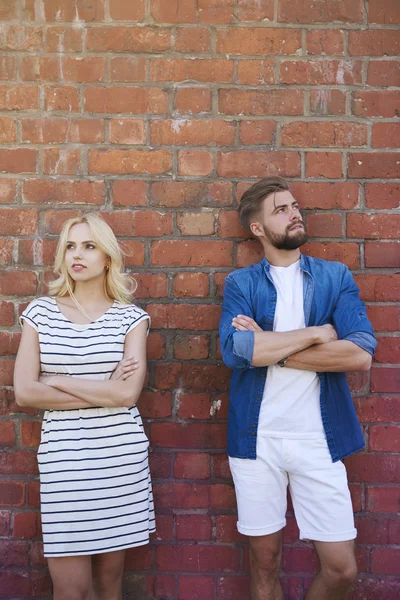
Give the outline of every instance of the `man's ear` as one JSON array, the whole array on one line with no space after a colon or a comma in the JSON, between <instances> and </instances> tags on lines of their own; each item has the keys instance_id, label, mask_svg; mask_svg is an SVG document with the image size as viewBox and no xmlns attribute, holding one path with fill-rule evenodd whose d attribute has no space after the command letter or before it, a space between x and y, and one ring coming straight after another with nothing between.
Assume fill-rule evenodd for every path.
<instances>
[{"instance_id":1,"label":"man's ear","mask_svg":"<svg viewBox=\"0 0 400 600\"><path fill-rule=\"evenodd\" d=\"M262 226L261 223L257 222L253 222L251 223L250 224L250 229L252 234L256 237L260 237L264 236L264 231Z\"/></svg>"}]
</instances>

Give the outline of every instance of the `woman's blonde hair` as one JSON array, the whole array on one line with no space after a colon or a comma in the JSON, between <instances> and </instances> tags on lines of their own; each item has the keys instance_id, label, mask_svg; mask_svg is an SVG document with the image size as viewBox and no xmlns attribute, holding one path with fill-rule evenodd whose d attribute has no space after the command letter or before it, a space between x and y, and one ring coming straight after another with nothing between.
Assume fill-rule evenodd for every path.
<instances>
[{"instance_id":1,"label":"woman's blonde hair","mask_svg":"<svg viewBox=\"0 0 400 600\"><path fill-rule=\"evenodd\" d=\"M104 291L108 300L117 300L123 303L130 303L136 287L136 282L123 272L123 253L111 228L101 217L93 213L88 213L78 217L69 219L63 225L57 247L53 272L58 275L57 279L49 283L49 295L54 296L70 296L74 299L75 282L69 274L65 262L65 253L70 230L74 225L84 223L89 226L93 242L109 257L109 267L106 271L104 282Z\"/></svg>"}]
</instances>

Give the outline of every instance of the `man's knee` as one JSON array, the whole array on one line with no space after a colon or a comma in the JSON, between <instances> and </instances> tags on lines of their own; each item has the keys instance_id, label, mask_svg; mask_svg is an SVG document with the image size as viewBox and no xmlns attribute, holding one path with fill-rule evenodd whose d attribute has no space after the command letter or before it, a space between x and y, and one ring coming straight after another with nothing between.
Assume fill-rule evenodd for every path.
<instances>
[{"instance_id":1,"label":"man's knee","mask_svg":"<svg viewBox=\"0 0 400 600\"><path fill-rule=\"evenodd\" d=\"M344 588L349 587L353 584L357 576L357 568L355 563L351 562L349 563L341 563L335 564L325 565L322 570L322 574L332 587Z\"/></svg>"},{"instance_id":2,"label":"man's knee","mask_svg":"<svg viewBox=\"0 0 400 600\"><path fill-rule=\"evenodd\" d=\"M62 589L57 589L57 586L54 586L54 596L55 600L91 600L91 589L87 586L69 584Z\"/></svg>"},{"instance_id":3,"label":"man's knee","mask_svg":"<svg viewBox=\"0 0 400 600\"><path fill-rule=\"evenodd\" d=\"M250 542L250 555L252 568L262 571L266 573L274 574L278 573L281 559L281 543L276 543L272 544L268 543L261 544Z\"/></svg>"}]
</instances>

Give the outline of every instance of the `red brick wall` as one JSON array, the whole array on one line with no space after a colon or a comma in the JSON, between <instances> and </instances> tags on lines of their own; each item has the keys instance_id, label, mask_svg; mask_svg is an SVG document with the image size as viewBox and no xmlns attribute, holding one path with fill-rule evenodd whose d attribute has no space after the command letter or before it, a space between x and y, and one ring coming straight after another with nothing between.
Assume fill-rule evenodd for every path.
<instances>
[{"instance_id":1,"label":"red brick wall","mask_svg":"<svg viewBox=\"0 0 400 600\"><path fill-rule=\"evenodd\" d=\"M387 0L74 0L0 0L0 227L2 355L0 363L1 392L0 457L0 598L48 598L51 590L41 551L36 458L41 419L36 411L21 412L14 403L11 389L13 360L19 337L17 315L30 299L45 291L59 226L68 217L88 208L102 212L131 252L126 262L139 281L138 301L151 312L154 327L149 339L150 375L140 406L151 435L155 500L158 512L158 534L151 545L128 554L126 580L127 598L198 600L247 599L248 556L245 541L235 530L235 500L224 452L229 372L221 363L216 332L224 277L229 270L256 261L261 253L237 223L236 207L239 196L254 178L277 173L289 177L304 208L311 237L307 250L315 256L343 260L353 271L380 341L371 374L350 376L358 413L365 430L366 450L347 460L359 534L357 554L360 574L352 600L392 600L400 595L400 548L398 510L399 446L399 231L400 125L399 1ZM293 513L289 515L281 574L288 599L300 600L318 565L310 546L298 542Z\"/></svg>"}]
</instances>

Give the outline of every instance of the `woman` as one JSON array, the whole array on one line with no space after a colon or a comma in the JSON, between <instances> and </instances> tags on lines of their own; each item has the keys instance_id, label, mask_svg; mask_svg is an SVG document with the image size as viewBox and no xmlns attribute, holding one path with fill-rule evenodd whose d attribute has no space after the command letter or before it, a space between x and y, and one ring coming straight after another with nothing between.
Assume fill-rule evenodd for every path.
<instances>
[{"instance_id":1,"label":"woman","mask_svg":"<svg viewBox=\"0 0 400 600\"><path fill-rule=\"evenodd\" d=\"M146 372L146 339L149 322L149 315L130 302L132 281L122 271L121 251L110 227L99 216L88 214L67 221L63 227L58 244L54 270L58 277L50 286L50 296L33 300L20 317L24 325L16 362L14 382L17 403L21 406L45 409L38 459L40 476L41 508L44 548L53 582L55 600L120 600L125 549L147 544L155 523L148 459L148 442L136 404L142 389Z\"/></svg>"}]
</instances>

